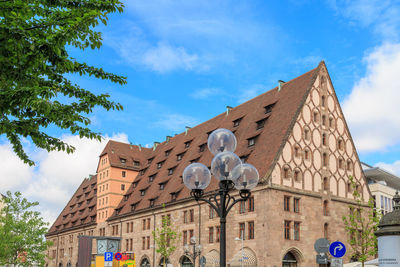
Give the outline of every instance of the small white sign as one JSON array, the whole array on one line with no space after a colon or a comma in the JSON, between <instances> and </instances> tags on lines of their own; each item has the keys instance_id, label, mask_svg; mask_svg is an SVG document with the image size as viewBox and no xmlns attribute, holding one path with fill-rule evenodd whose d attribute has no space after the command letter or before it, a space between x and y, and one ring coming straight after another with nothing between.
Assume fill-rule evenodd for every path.
<instances>
[{"instance_id":1,"label":"small white sign","mask_svg":"<svg viewBox=\"0 0 400 267\"><path fill-rule=\"evenodd\" d=\"M334 267L343 267L343 262L342 258L332 258L331 261L331 265L329 266Z\"/></svg>"},{"instance_id":2,"label":"small white sign","mask_svg":"<svg viewBox=\"0 0 400 267\"><path fill-rule=\"evenodd\" d=\"M173 267L173 264L167 264L167 267Z\"/></svg>"},{"instance_id":3,"label":"small white sign","mask_svg":"<svg viewBox=\"0 0 400 267\"><path fill-rule=\"evenodd\" d=\"M105 261L104 264L105 267L112 267L112 263L113 265L112 261Z\"/></svg>"}]
</instances>

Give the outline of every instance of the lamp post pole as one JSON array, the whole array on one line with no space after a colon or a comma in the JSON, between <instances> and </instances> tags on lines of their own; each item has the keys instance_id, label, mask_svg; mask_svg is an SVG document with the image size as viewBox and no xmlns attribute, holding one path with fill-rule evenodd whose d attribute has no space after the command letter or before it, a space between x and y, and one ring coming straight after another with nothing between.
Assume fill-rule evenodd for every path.
<instances>
[{"instance_id":1,"label":"lamp post pole","mask_svg":"<svg viewBox=\"0 0 400 267\"><path fill-rule=\"evenodd\" d=\"M196 264L196 259L199 255L200 257L202 246L201 248L201 244L197 245L196 238L193 236L190 241L193 247L193 252L191 253L188 251L190 250L188 245L186 244L184 248L185 255L191 257L193 261L193 266L197 265Z\"/></svg>"},{"instance_id":2,"label":"lamp post pole","mask_svg":"<svg viewBox=\"0 0 400 267\"><path fill-rule=\"evenodd\" d=\"M204 196L204 189L209 185L211 178L211 174L209 170L205 165L198 163L193 163L186 167L183 173L183 180L185 184L191 191L191 195L198 201L203 201L209 204L216 212L220 218L220 267L226 267L226 218L229 212L236 203L247 200L250 196L250 190L258 184L259 175L255 167L249 164L243 164L237 155L232 152L236 147L236 139L231 131L224 129L216 129L209 137L208 142L208 146L210 150L215 156L212 161L211 166L211 171L214 177L219 180L219 188L216 193ZM238 189L240 198L236 198L228 193L235 188Z\"/></svg>"}]
</instances>

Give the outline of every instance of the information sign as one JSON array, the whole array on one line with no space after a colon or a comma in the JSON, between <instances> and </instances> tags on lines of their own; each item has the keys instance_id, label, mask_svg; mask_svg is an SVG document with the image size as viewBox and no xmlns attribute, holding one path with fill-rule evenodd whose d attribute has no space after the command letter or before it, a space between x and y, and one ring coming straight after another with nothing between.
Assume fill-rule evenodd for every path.
<instances>
[{"instance_id":1,"label":"information sign","mask_svg":"<svg viewBox=\"0 0 400 267\"><path fill-rule=\"evenodd\" d=\"M331 259L331 263L330 267L343 267L343 262L342 258L333 258Z\"/></svg>"},{"instance_id":2,"label":"information sign","mask_svg":"<svg viewBox=\"0 0 400 267\"><path fill-rule=\"evenodd\" d=\"M113 253L111 252L105 252L104 255L104 261L112 261L113 259Z\"/></svg>"},{"instance_id":3,"label":"information sign","mask_svg":"<svg viewBox=\"0 0 400 267\"><path fill-rule=\"evenodd\" d=\"M343 243L339 241L335 241L330 245L329 250L330 253L333 257L340 258L344 256L346 252L346 248L344 244Z\"/></svg>"},{"instance_id":4,"label":"information sign","mask_svg":"<svg viewBox=\"0 0 400 267\"><path fill-rule=\"evenodd\" d=\"M319 264L328 264L328 256L325 254L317 254L316 257L316 263Z\"/></svg>"}]
</instances>

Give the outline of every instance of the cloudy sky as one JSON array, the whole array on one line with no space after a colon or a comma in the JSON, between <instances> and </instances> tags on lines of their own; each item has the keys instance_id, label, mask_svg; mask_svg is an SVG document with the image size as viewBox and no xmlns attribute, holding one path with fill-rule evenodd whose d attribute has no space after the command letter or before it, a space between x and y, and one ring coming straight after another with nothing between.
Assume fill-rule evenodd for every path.
<instances>
[{"instance_id":1,"label":"cloudy sky","mask_svg":"<svg viewBox=\"0 0 400 267\"><path fill-rule=\"evenodd\" d=\"M226 105L235 106L276 86L278 80L289 80L317 66L321 60L325 60L361 160L375 166L380 166L400 176L400 60L400 5L398 1L369 1L365 0L343 1L292 0L284 1L223 1L214 0L192 1L183 0L133 1L126 0L124 13L110 15L108 26L99 28L103 34L103 47L99 50L82 52L76 49L70 48L71 55L85 62L128 77L128 85L120 86L86 77L70 77L82 86L95 92L111 94L112 100L122 103L124 111L108 112L98 109L90 116L93 129L102 133L105 139L102 143L80 139L76 136L50 128L49 133L59 137L77 147L77 152L70 156L59 152L46 153L32 146L29 140L25 140L25 146L36 163L35 167L26 166L14 155L5 137L0 135L0 169L4 171L0 178L0 192L19 190L31 200L39 200L41 213L50 223L54 220L84 178L95 173L99 154L109 138L135 144L150 145L155 141L164 141L166 136L184 131L184 126L193 126L225 111Z\"/></svg>"}]
</instances>

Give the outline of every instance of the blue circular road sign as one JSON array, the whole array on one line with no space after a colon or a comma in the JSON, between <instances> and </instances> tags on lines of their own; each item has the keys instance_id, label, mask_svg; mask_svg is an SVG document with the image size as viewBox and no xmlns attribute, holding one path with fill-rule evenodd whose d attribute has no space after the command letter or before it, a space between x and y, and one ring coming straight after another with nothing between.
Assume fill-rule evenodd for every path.
<instances>
[{"instance_id":1,"label":"blue circular road sign","mask_svg":"<svg viewBox=\"0 0 400 267\"><path fill-rule=\"evenodd\" d=\"M335 241L330 245L329 250L330 253L333 257L340 258L344 256L346 252L346 248L344 244L343 243L339 241Z\"/></svg>"}]
</instances>

